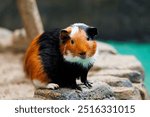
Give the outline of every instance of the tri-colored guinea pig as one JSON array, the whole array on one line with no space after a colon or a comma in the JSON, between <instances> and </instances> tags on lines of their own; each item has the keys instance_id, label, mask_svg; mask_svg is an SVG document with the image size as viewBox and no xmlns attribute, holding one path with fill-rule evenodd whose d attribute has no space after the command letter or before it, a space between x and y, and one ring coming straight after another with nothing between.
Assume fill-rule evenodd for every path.
<instances>
[{"instance_id":1,"label":"tri-colored guinea pig","mask_svg":"<svg viewBox=\"0 0 150 117\"><path fill-rule=\"evenodd\" d=\"M90 83L87 80L87 76L88 72L93 65L95 59L97 47L96 41L94 39L95 35L97 35L97 29L95 28L82 23L76 23L64 29L55 29L51 31L47 32L45 32L34 39L33 40L27 50L25 55L24 66L25 71L27 74L31 79L36 88L47 88L54 89L60 87L68 87L80 89L76 82L76 79L80 79L88 88L92 87Z\"/></svg>"}]
</instances>

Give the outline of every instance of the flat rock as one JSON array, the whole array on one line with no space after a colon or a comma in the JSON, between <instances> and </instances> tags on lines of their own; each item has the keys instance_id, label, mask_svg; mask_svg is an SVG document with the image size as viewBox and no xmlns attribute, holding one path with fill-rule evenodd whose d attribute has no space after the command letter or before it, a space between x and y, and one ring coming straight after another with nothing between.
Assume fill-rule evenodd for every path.
<instances>
[{"instance_id":1,"label":"flat rock","mask_svg":"<svg viewBox=\"0 0 150 117\"><path fill-rule=\"evenodd\" d=\"M120 78L128 78L131 82L135 83L139 83L143 81L144 77L143 76L140 72L134 70L124 69L119 69L121 70L115 69L102 69L102 70L95 72L89 72L89 75L87 76L113 76L117 77L118 80L120 80Z\"/></svg>"},{"instance_id":2,"label":"flat rock","mask_svg":"<svg viewBox=\"0 0 150 117\"><path fill-rule=\"evenodd\" d=\"M121 78L121 79L117 77L113 76L108 76L110 75L106 76L95 76L89 77L89 81L92 82L104 82L111 86L116 87L132 87L132 84L128 78Z\"/></svg>"},{"instance_id":3,"label":"flat rock","mask_svg":"<svg viewBox=\"0 0 150 117\"><path fill-rule=\"evenodd\" d=\"M140 72L143 76L144 75L144 71L142 66L140 62L134 57L136 56L120 55L113 55L107 54L103 54L98 56L93 68L93 69L98 71L99 70L106 69L110 69L125 70L123 69L128 70L132 70Z\"/></svg>"},{"instance_id":4,"label":"flat rock","mask_svg":"<svg viewBox=\"0 0 150 117\"><path fill-rule=\"evenodd\" d=\"M146 99L147 93L145 90L145 88L141 86L137 86L139 85L139 83L133 84L127 78L123 78L121 79L116 77L110 76L94 76L90 77L89 78L90 83L91 81L93 87L90 89L89 89L82 84L79 85L82 87L83 91L80 91L68 88L61 88L56 90L42 89L37 89L34 94L34 98L38 99L42 99L61 100L99 100L110 99L129 100L137 100Z\"/></svg>"},{"instance_id":5,"label":"flat rock","mask_svg":"<svg viewBox=\"0 0 150 117\"><path fill-rule=\"evenodd\" d=\"M42 89L37 89L34 94L34 98L44 99L59 100L96 100L111 99L115 99L113 95L112 88L111 90L110 86L105 83L100 82L98 83L94 83L92 88L90 89L88 89L88 88L81 85L82 89L82 91L72 89L68 88L61 88L56 90Z\"/></svg>"},{"instance_id":6,"label":"flat rock","mask_svg":"<svg viewBox=\"0 0 150 117\"><path fill-rule=\"evenodd\" d=\"M121 100L141 100L142 99L140 93L140 91L133 87L114 87L112 88L116 99Z\"/></svg>"}]
</instances>

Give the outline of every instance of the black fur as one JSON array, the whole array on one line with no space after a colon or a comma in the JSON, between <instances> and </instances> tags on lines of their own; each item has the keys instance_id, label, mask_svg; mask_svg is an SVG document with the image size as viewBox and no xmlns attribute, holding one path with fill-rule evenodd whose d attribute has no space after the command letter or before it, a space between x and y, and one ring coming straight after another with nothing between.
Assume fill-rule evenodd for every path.
<instances>
[{"instance_id":1,"label":"black fur","mask_svg":"<svg viewBox=\"0 0 150 117\"><path fill-rule=\"evenodd\" d=\"M59 48L60 42L59 35L61 30L60 29L56 29L49 32L46 32L41 35L39 40L38 43L40 46L39 51L39 55L43 64L44 70L47 74L50 79L52 79L53 83L57 83L62 87L68 87L77 88L78 86L76 83L76 79L79 78L80 78L83 83L87 86L90 87L90 85L87 81L87 74L89 70L92 66L92 65L88 68L84 68L83 66L76 63L72 63L68 62L63 59L63 54L62 56Z\"/></svg>"},{"instance_id":2,"label":"black fur","mask_svg":"<svg viewBox=\"0 0 150 117\"><path fill-rule=\"evenodd\" d=\"M97 30L98 29L94 27L90 27L86 29L86 32L88 36L90 39L94 39L94 37L98 34Z\"/></svg>"},{"instance_id":3,"label":"black fur","mask_svg":"<svg viewBox=\"0 0 150 117\"><path fill-rule=\"evenodd\" d=\"M85 31L88 37L88 39L94 39L94 38L98 33L97 28L84 25L80 24L82 25L78 25L79 28Z\"/></svg>"}]
</instances>

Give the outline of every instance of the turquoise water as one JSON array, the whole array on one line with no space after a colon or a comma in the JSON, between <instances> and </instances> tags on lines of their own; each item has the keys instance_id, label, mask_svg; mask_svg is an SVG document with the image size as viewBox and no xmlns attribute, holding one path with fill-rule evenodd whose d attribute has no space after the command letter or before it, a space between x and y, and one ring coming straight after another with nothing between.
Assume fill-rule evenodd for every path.
<instances>
[{"instance_id":1,"label":"turquoise water","mask_svg":"<svg viewBox=\"0 0 150 117\"><path fill-rule=\"evenodd\" d=\"M129 42L124 42L108 41L110 42L105 42L108 43L115 47L118 51L118 52L122 54L135 55L142 64L144 68L145 74L145 80L144 82L147 89L150 95L150 43L145 43Z\"/></svg>"}]
</instances>

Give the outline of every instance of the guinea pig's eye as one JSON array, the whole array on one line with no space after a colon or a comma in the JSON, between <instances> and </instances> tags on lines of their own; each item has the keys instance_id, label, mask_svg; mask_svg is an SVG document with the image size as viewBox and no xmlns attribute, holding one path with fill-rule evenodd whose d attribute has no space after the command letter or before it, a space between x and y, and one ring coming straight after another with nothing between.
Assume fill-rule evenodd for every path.
<instances>
[{"instance_id":1,"label":"guinea pig's eye","mask_svg":"<svg viewBox=\"0 0 150 117\"><path fill-rule=\"evenodd\" d=\"M87 38L88 42L90 39L88 36Z\"/></svg>"},{"instance_id":2,"label":"guinea pig's eye","mask_svg":"<svg viewBox=\"0 0 150 117\"><path fill-rule=\"evenodd\" d=\"M74 40L71 40L71 44L74 44Z\"/></svg>"}]
</instances>

